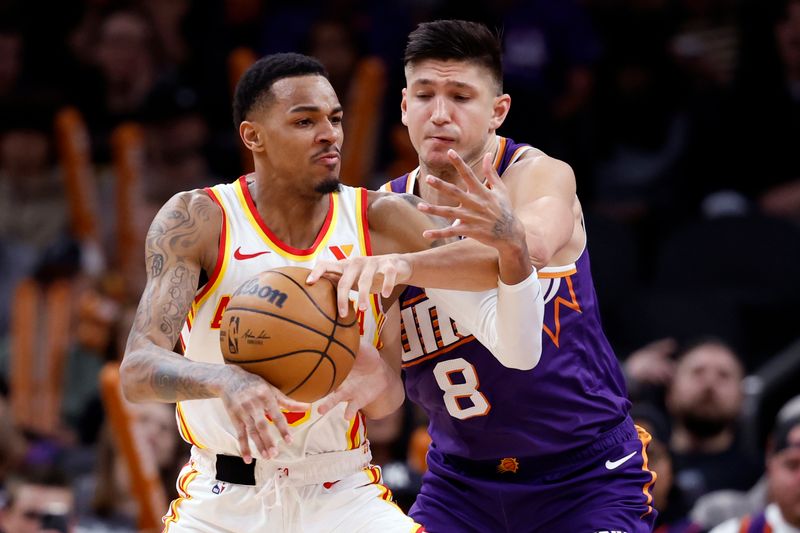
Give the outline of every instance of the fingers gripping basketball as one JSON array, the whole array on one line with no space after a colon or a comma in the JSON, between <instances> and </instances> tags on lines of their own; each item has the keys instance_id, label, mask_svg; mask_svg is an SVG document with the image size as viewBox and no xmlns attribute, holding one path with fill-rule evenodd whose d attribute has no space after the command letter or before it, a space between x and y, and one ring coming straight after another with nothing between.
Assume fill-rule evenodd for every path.
<instances>
[{"instance_id":1,"label":"fingers gripping basketball","mask_svg":"<svg viewBox=\"0 0 800 533\"><path fill-rule=\"evenodd\" d=\"M317 400L339 385L351 369L359 344L359 326L354 308L344 319L337 314L335 286L325 278L312 286L305 285L310 270L299 267L283 267L263 272L244 282L233 295L223 315L220 331L220 346L226 363L236 364L251 372L256 373L294 399L308 402Z\"/></svg>"}]
</instances>

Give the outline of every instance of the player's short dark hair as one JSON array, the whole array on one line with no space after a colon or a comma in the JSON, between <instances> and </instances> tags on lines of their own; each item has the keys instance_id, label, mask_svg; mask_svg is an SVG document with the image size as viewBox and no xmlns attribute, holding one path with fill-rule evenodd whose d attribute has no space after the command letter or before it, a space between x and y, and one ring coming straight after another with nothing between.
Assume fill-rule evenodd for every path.
<instances>
[{"instance_id":1,"label":"player's short dark hair","mask_svg":"<svg viewBox=\"0 0 800 533\"><path fill-rule=\"evenodd\" d=\"M420 24L409 35L404 57L404 66L430 59L439 60L454 60L471 62L488 69L496 83L498 94L502 93L502 55L500 38L483 24L461 20L439 20Z\"/></svg>"},{"instance_id":2,"label":"player's short dark hair","mask_svg":"<svg viewBox=\"0 0 800 533\"><path fill-rule=\"evenodd\" d=\"M289 77L312 75L319 75L327 78L327 72L321 63L314 58L305 55L294 53L279 53L263 57L250 66L237 83L233 100L233 115L234 125L237 129L241 123L252 109L267 102L271 94L272 85L278 80Z\"/></svg>"}]
</instances>

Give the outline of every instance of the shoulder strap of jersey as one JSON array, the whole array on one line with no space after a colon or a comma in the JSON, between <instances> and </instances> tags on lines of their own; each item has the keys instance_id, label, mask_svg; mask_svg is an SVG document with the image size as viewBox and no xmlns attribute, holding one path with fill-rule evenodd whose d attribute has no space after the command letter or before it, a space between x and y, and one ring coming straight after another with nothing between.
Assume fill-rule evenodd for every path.
<instances>
[{"instance_id":1,"label":"shoulder strap of jersey","mask_svg":"<svg viewBox=\"0 0 800 533\"><path fill-rule=\"evenodd\" d=\"M406 193L413 194L415 188L416 180L419 170L419 166L415 170L387 182L379 188L380 191L400 193Z\"/></svg>"},{"instance_id":2,"label":"shoulder strap of jersey","mask_svg":"<svg viewBox=\"0 0 800 533\"><path fill-rule=\"evenodd\" d=\"M495 167L500 175L501 175L511 166L515 163L527 152L533 149L530 145L524 144L516 144L513 140L498 135L498 148L494 163Z\"/></svg>"},{"instance_id":3,"label":"shoulder strap of jersey","mask_svg":"<svg viewBox=\"0 0 800 533\"><path fill-rule=\"evenodd\" d=\"M209 196L221 209L222 218L216 263L212 272L208 273L208 281L197 291L186 319L187 327L191 330L194 319L200 307L218 287L230 261L231 254L229 249L231 240L231 229L226 206L224 200L224 189L230 185L218 185L203 189ZM184 339L180 339L184 349Z\"/></svg>"},{"instance_id":4,"label":"shoulder strap of jersey","mask_svg":"<svg viewBox=\"0 0 800 533\"><path fill-rule=\"evenodd\" d=\"M772 529L766 520L766 513L763 511L755 515L747 515L741 519L739 533L772 533Z\"/></svg>"}]
</instances>

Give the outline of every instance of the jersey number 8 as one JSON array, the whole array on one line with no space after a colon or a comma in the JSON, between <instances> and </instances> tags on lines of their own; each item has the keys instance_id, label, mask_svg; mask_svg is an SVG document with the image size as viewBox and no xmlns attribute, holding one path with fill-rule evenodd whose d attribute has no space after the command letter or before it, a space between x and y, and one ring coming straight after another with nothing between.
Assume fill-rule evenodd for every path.
<instances>
[{"instance_id":1,"label":"jersey number 8","mask_svg":"<svg viewBox=\"0 0 800 533\"><path fill-rule=\"evenodd\" d=\"M480 384L474 366L461 357L451 360L440 362L434 367L433 372L438 385L444 393L444 403L450 415L458 419L463 420L478 416L484 416L490 411L491 406L484 395L478 389ZM463 377L463 381L454 382L453 377L459 373Z\"/></svg>"}]
</instances>

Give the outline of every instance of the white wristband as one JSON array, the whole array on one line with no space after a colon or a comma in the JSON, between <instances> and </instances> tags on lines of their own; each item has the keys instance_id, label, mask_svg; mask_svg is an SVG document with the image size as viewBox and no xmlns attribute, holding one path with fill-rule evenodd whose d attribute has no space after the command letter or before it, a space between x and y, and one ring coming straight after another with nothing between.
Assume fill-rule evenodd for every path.
<instances>
[{"instance_id":1,"label":"white wristband","mask_svg":"<svg viewBox=\"0 0 800 533\"><path fill-rule=\"evenodd\" d=\"M462 329L467 329L490 351L500 363L509 368L529 370L537 365L541 356L544 307L541 288L536 269L522 282L509 286L498 279L498 288L481 292L470 292L439 289L425 289L428 295L434 303L452 317Z\"/></svg>"}]
</instances>

